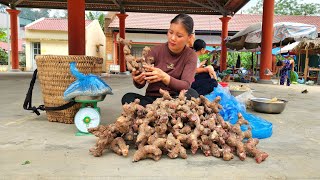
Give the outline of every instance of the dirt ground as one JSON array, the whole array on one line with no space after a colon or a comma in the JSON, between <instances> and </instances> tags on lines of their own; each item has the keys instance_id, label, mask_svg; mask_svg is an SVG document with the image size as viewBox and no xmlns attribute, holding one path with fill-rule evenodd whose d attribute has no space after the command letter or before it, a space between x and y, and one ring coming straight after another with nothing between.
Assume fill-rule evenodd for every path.
<instances>
[{"instance_id":1,"label":"dirt ground","mask_svg":"<svg viewBox=\"0 0 320 180\"><path fill-rule=\"evenodd\" d=\"M23 110L22 106L31 78L30 73L21 73L17 75L13 73L9 74L0 74L0 97L2 106L0 110L0 179L115 179L212 179L216 178L231 179L320 179L320 145L320 86L293 85L289 87L284 86L260 84L248 84L255 89L254 96L271 98L276 97L285 99L289 101L283 113L279 114L270 114L254 113L273 123L273 135L269 138L260 141L259 148L269 153L268 159L260 164L256 164L252 158L248 158L244 161L240 161L237 157L228 162L212 157L206 157L200 153L188 156L188 159L170 159L164 156L160 161L144 160L137 163L131 163L134 150L131 150L127 158L121 157L113 153L107 152L101 157L93 157L87 150L95 144L96 136L75 136L76 128L73 124L52 123L47 121L45 111L39 116ZM106 78L106 82L112 87L114 95L107 96L103 102L97 103L101 109L102 124L108 124L114 122L121 112L121 97L127 92L144 93L144 89L138 90L132 84L131 78L127 76L114 76ZM37 82L34 93L33 106L42 103L41 91ZM309 93L305 94L300 93L303 89L308 89Z\"/></svg>"}]
</instances>

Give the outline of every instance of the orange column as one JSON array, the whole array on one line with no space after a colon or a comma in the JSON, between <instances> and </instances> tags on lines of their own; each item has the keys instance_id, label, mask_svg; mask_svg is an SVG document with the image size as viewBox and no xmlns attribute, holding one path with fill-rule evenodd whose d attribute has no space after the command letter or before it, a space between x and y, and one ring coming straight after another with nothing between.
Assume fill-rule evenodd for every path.
<instances>
[{"instance_id":1,"label":"orange column","mask_svg":"<svg viewBox=\"0 0 320 180\"><path fill-rule=\"evenodd\" d=\"M68 41L69 55L85 55L85 0L68 0L68 5L67 3L68 9Z\"/></svg>"},{"instance_id":2,"label":"orange column","mask_svg":"<svg viewBox=\"0 0 320 180\"><path fill-rule=\"evenodd\" d=\"M220 70L222 73L222 71L227 69L227 50L226 45L225 38L227 38L228 34L228 23L231 18L232 17L223 16L225 17L219 18L222 22L222 26L221 43L221 47L220 64Z\"/></svg>"},{"instance_id":3,"label":"orange column","mask_svg":"<svg viewBox=\"0 0 320 180\"><path fill-rule=\"evenodd\" d=\"M128 15L127 14L119 13L121 14L117 14L117 16L119 20L119 36L124 39L125 39L125 20ZM120 67L120 72L125 72L126 70L126 65L124 57L123 49L123 45L121 43L120 45L120 55L119 59Z\"/></svg>"},{"instance_id":4,"label":"orange column","mask_svg":"<svg viewBox=\"0 0 320 180\"><path fill-rule=\"evenodd\" d=\"M262 27L261 52L260 73L260 80L270 80L270 76L265 75L265 70L267 69L271 69L272 67L272 50L273 30L274 9L274 0L264 0L263 5L263 14Z\"/></svg>"},{"instance_id":5,"label":"orange column","mask_svg":"<svg viewBox=\"0 0 320 180\"><path fill-rule=\"evenodd\" d=\"M18 15L20 12L19 10L11 9L6 9L6 10L10 15L10 20L11 38L10 36L11 42L11 55L12 71L19 71L19 65L18 48Z\"/></svg>"}]
</instances>

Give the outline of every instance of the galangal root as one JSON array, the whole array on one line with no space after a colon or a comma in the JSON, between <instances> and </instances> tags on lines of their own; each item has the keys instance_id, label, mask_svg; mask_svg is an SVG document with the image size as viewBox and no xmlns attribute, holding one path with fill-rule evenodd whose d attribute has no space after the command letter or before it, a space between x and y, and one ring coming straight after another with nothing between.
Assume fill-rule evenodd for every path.
<instances>
[{"instance_id":1,"label":"galangal root","mask_svg":"<svg viewBox=\"0 0 320 180\"><path fill-rule=\"evenodd\" d=\"M149 51L150 53L151 48L147 46L145 46L142 52L142 56L140 57L134 57L131 53L132 42L131 40L127 40L120 38L119 37L119 42L124 45L123 50L126 62L127 68L130 72L133 71L145 72L144 65L148 65L153 66L154 62L154 58L150 56L148 56Z\"/></svg>"},{"instance_id":2,"label":"galangal root","mask_svg":"<svg viewBox=\"0 0 320 180\"><path fill-rule=\"evenodd\" d=\"M137 98L133 103L123 105L123 110L122 115L118 118L114 124L106 125L101 125L96 128L90 128L89 132L93 133L98 138L95 146L89 150L95 156L101 156L107 148L122 156L128 156L129 148L129 144L134 145L137 149L133 157L133 162L148 158L155 160L161 159L162 155L166 155L170 158L187 158L187 150L191 150L191 154L196 154L200 150L206 156L213 156L228 161L234 158L234 156L238 156L241 161L245 160L247 156L254 157L257 163L260 163L268 157L268 154L257 149L258 139L253 139L250 126L247 120L239 113L237 123L233 125L223 119L219 112L222 107L219 103L221 97L217 97L212 103L203 96L199 98L192 98L188 101L185 96L185 91L181 91L178 97L173 99L166 90L159 90L163 97L157 99L151 104L144 107L140 105L140 101ZM240 126L249 126L245 132L241 130Z\"/></svg>"}]
</instances>

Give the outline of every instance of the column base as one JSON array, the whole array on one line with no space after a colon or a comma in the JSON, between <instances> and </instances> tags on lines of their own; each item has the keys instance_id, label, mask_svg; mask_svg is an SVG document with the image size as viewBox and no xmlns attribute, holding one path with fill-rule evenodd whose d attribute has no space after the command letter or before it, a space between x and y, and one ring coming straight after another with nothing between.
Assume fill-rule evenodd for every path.
<instances>
[{"instance_id":1,"label":"column base","mask_svg":"<svg viewBox=\"0 0 320 180\"><path fill-rule=\"evenodd\" d=\"M128 71L124 71L126 72L119 72L119 75L130 75L132 74Z\"/></svg>"},{"instance_id":2,"label":"column base","mask_svg":"<svg viewBox=\"0 0 320 180\"><path fill-rule=\"evenodd\" d=\"M19 69L11 69L9 70L7 71L9 72L23 72Z\"/></svg>"},{"instance_id":3,"label":"column base","mask_svg":"<svg viewBox=\"0 0 320 180\"><path fill-rule=\"evenodd\" d=\"M278 83L272 80L265 80L261 79L257 81L259 82L257 83L264 84L276 84Z\"/></svg>"}]
</instances>

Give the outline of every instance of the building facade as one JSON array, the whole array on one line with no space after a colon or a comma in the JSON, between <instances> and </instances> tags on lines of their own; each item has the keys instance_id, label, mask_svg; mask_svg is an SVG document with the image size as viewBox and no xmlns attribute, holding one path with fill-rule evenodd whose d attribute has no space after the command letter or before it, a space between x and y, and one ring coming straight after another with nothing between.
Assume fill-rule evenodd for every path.
<instances>
[{"instance_id":1,"label":"building facade","mask_svg":"<svg viewBox=\"0 0 320 180\"><path fill-rule=\"evenodd\" d=\"M35 70L37 66L36 67L35 55L68 55L68 34L67 19L47 18L42 18L26 26L26 34L25 38L26 42L26 70L31 71ZM86 56L94 56L103 58L105 61L106 57L105 49L106 41L106 37L97 20L92 21L86 21Z\"/></svg>"}]
</instances>

